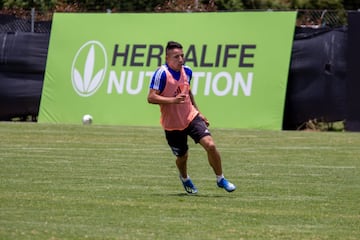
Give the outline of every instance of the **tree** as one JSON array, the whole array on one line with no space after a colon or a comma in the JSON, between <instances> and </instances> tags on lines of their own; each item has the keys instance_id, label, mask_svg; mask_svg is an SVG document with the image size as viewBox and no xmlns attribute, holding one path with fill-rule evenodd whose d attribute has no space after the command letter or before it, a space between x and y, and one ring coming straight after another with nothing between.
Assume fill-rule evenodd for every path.
<instances>
[{"instance_id":1,"label":"tree","mask_svg":"<svg viewBox=\"0 0 360 240\"><path fill-rule=\"evenodd\" d=\"M356 10L360 9L360 1L358 0L344 0L343 3L345 9L350 10Z\"/></svg>"},{"instance_id":2,"label":"tree","mask_svg":"<svg viewBox=\"0 0 360 240\"><path fill-rule=\"evenodd\" d=\"M283 10L304 9L321 9L336 10L343 9L342 0L243 0L244 7L247 9L270 9Z\"/></svg>"},{"instance_id":3,"label":"tree","mask_svg":"<svg viewBox=\"0 0 360 240\"><path fill-rule=\"evenodd\" d=\"M32 7L41 12L50 11L83 11L94 12L111 10L113 12L128 12L179 11L233 11L259 9L290 10L295 9L316 9L339 10L350 9L354 10L360 8L360 4L359 0L107 0L103 1L97 0L82 0L78 1L60 0L33 0L29 1L23 0L2 0L0 4L3 10L9 9L14 10L30 10Z\"/></svg>"},{"instance_id":4,"label":"tree","mask_svg":"<svg viewBox=\"0 0 360 240\"><path fill-rule=\"evenodd\" d=\"M191 0L168 0L163 3L158 5L155 10L158 12L205 12L216 11L217 9L216 5L214 0L207 1Z\"/></svg>"},{"instance_id":5,"label":"tree","mask_svg":"<svg viewBox=\"0 0 360 240\"><path fill-rule=\"evenodd\" d=\"M114 12L150 12L154 11L155 7L163 2L163 0L124 0L120 1L116 0L107 0L103 1L95 0L83 0L81 1L77 1L81 6L89 11L105 11L109 9L113 11ZM74 1L66 1L70 3Z\"/></svg>"},{"instance_id":6,"label":"tree","mask_svg":"<svg viewBox=\"0 0 360 240\"><path fill-rule=\"evenodd\" d=\"M242 1L236 0L215 0L215 3L219 11L220 10L232 10L230 11L242 10L244 9L244 5ZM246 2L248 2L247 0Z\"/></svg>"},{"instance_id":7,"label":"tree","mask_svg":"<svg viewBox=\"0 0 360 240\"><path fill-rule=\"evenodd\" d=\"M57 1L55 0L41 0L33 1L35 0L30 1L16 0L4 0L2 4L3 4L2 8L15 9L21 9L28 10L32 8L36 8L41 10L44 11L50 10L54 9L55 6Z\"/></svg>"}]
</instances>

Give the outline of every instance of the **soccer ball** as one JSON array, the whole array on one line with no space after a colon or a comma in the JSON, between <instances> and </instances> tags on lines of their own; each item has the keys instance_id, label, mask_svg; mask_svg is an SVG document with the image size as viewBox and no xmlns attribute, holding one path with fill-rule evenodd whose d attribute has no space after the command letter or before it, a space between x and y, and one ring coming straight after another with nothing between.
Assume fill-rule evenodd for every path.
<instances>
[{"instance_id":1,"label":"soccer ball","mask_svg":"<svg viewBox=\"0 0 360 240\"><path fill-rule=\"evenodd\" d=\"M82 121L84 125L90 125L92 123L93 119L91 115L87 114L83 116Z\"/></svg>"}]
</instances>

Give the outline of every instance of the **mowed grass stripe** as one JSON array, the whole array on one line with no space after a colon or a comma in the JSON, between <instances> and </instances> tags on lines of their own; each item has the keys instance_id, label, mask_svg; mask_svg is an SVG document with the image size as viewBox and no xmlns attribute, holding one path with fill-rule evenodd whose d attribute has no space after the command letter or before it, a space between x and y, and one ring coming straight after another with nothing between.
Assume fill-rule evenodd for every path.
<instances>
[{"instance_id":1,"label":"mowed grass stripe","mask_svg":"<svg viewBox=\"0 0 360 240\"><path fill-rule=\"evenodd\" d=\"M171 152L166 144L161 127L84 126L74 125L16 123L0 123L0 174L1 178L0 193L0 239L358 239L360 234L360 190L359 153L360 135L353 133L323 133L225 129L211 129L222 156L225 174L239 187L231 195L216 187L214 176L201 147L189 140L190 149L189 172L200 191L197 196L187 196L183 191Z\"/></svg>"}]
</instances>

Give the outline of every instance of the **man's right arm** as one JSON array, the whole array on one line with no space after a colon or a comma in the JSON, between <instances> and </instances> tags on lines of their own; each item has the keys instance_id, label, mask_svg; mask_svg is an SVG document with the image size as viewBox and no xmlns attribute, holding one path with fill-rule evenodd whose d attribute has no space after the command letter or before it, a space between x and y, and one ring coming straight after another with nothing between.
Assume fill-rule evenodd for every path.
<instances>
[{"instance_id":1,"label":"man's right arm","mask_svg":"<svg viewBox=\"0 0 360 240\"><path fill-rule=\"evenodd\" d=\"M161 91L165 88L166 82L166 74L164 70L165 69L159 68L155 72L152 78L149 91L147 98L148 103L155 104L174 104L183 103L185 100L185 95L181 94L178 95L174 97L166 97L161 95Z\"/></svg>"},{"instance_id":2,"label":"man's right arm","mask_svg":"<svg viewBox=\"0 0 360 240\"><path fill-rule=\"evenodd\" d=\"M155 104L177 104L184 103L186 95L182 94L178 94L177 96L173 97L169 97L161 96L159 90L151 89L150 89L147 97L148 103Z\"/></svg>"}]
</instances>

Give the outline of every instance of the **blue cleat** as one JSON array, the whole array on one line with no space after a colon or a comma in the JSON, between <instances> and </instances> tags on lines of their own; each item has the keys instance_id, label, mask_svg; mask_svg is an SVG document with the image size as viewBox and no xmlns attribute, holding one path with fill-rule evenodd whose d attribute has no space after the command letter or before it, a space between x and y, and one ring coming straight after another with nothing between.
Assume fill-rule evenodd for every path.
<instances>
[{"instance_id":1,"label":"blue cleat","mask_svg":"<svg viewBox=\"0 0 360 240\"><path fill-rule=\"evenodd\" d=\"M218 183L217 181L217 186L221 188L223 188L228 192L233 192L236 188L236 186L224 178L222 178Z\"/></svg>"},{"instance_id":2,"label":"blue cleat","mask_svg":"<svg viewBox=\"0 0 360 240\"><path fill-rule=\"evenodd\" d=\"M190 178L187 179L189 180L183 181L182 180L180 176L180 179L186 192L190 194L196 194L198 191L194 184L192 182Z\"/></svg>"}]
</instances>

